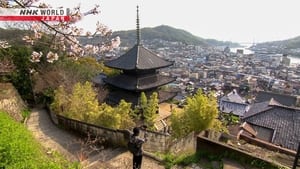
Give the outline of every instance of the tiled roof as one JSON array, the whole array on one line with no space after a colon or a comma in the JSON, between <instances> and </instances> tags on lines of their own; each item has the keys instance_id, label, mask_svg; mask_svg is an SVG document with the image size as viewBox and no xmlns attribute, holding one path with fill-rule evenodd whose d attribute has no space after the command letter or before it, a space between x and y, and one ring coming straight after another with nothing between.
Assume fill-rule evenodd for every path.
<instances>
[{"instance_id":1,"label":"tiled roof","mask_svg":"<svg viewBox=\"0 0 300 169\"><path fill-rule=\"evenodd\" d=\"M261 102L268 101L272 98L273 98L281 104L283 105L290 106L296 106L297 98L297 97L289 95L280 94L269 92L263 91L259 91L259 92L255 99L255 102Z\"/></svg>"},{"instance_id":2,"label":"tiled roof","mask_svg":"<svg viewBox=\"0 0 300 169\"><path fill-rule=\"evenodd\" d=\"M272 98L268 101L257 103L253 103L255 104L251 105L249 110L245 113L243 118L246 118L257 114L268 110L273 108L273 106L284 106L282 105L275 100L275 99Z\"/></svg>"},{"instance_id":3,"label":"tiled roof","mask_svg":"<svg viewBox=\"0 0 300 169\"><path fill-rule=\"evenodd\" d=\"M161 58L154 53L140 45L135 45L135 46L128 51L128 52L116 59L109 61L108 61L104 64L109 67L124 70L143 70L156 69L170 66L174 63Z\"/></svg>"},{"instance_id":4,"label":"tiled roof","mask_svg":"<svg viewBox=\"0 0 300 169\"><path fill-rule=\"evenodd\" d=\"M248 108L248 104L246 104L244 99L235 91L237 90L233 90L233 91L229 93L225 96L221 98L220 103L220 105L222 112L229 113L231 112L232 113L239 116L244 116L245 110L246 112Z\"/></svg>"},{"instance_id":5,"label":"tiled roof","mask_svg":"<svg viewBox=\"0 0 300 169\"><path fill-rule=\"evenodd\" d=\"M252 109L252 115L249 115L244 118L244 121L254 125L259 126L266 128L272 129L274 130L273 137L273 144L280 145L283 147L294 150L296 150L298 145L300 141L300 110L293 108L285 106L273 105L267 104L271 102L264 102L260 104L261 108L260 110L259 107ZM257 112L253 111L256 110ZM258 106L258 104L255 105Z\"/></svg>"},{"instance_id":6,"label":"tiled roof","mask_svg":"<svg viewBox=\"0 0 300 169\"><path fill-rule=\"evenodd\" d=\"M223 112L227 113L231 113L235 114L233 115L244 116L244 114L247 110L248 109L248 105L244 103L239 103L227 101L222 100L220 104L221 110Z\"/></svg>"},{"instance_id":7,"label":"tiled roof","mask_svg":"<svg viewBox=\"0 0 300 169\"><path fill-rule=\"evenodd\" d=\"M226 96L222 97L222 100L227 101L238 103L245 103L245 100L235 91L237 90L233 90L233 91L227 94Z\"/></svg>"}]
</instances>

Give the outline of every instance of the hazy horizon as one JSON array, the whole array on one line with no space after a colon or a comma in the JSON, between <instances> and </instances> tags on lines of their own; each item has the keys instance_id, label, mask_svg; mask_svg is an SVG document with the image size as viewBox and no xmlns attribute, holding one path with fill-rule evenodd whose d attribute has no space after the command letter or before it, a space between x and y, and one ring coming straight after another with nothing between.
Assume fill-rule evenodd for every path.
<instances>
[{"instance_id":1,"label":"hazy horizon","mask_svg":"<svg viewBox=\"0 0 300 169\"><path fill-rule=\"evenodd\" d=\"M39 2L47 2L54 7L62 6L66 8L72 8L80 3L82 7L83 12L99 3L101 12L100 15L86 17L77 25L87 30L93 31L97 20L106 25L114 31L127 30L131 30L136 28L136 6L139 5L140 11L140 28L150 27L154 27L162 25L166 25L189 32L196 36L207 39L214 39L222 41L229 41L243 43L253 43L282 40L293 38L300 35L300 22L297 22L300 12L297 0L275 0L277 1L265 0L261 1L257 0L228 0L224 1L216 0L197 0L177 1L165 0L161 1L157 0L129 0L131 1L104 0L100 1L96 0L82 1L84 0L71 0L67 1L55 0L48 0Z\"/></svg>"}]
</instances>

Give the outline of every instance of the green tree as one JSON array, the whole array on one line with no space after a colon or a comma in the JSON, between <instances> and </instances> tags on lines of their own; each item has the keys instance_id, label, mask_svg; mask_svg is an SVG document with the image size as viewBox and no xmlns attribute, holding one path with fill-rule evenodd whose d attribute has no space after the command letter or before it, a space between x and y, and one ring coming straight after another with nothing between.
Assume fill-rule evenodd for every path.
<instances>
[{"instance_id":1,"label":"green tree","mask_svg":"<svg viewBox=\"0 0 300 169\"><path fill-rule=\"evenodd\" d=\"M78 58L78 60L76 61L70 58L66 57L61 57L59 60L51 64L37 64L36 71L33 75L34 85L34 92L39 96L39 101L48 102L52 100L53 95L53 91L63 84L65 90L68 94L72 94L73 87L77 82L84 83L87 81L92 81L94 77L103 72L107 69L103 64L98 62L95 58L91 57ZM99 100L103 100L108 92L106 88L104 86L97 88L101 90L98 96Z\"/></svg>"},{"instance_id":2,"label":"green tree","mask_svg":"<svg viewBox=\"0 0 300 169\"><path fill-rule=\"evenodd\" d=\"M104 65L104 61L98 61L98 64L101 66L102 72L108 76L115 76L121 73L121 70L110 68Z\"/></svg>"},{"instance_id":3,"label":"green tree","mask_svg":"<svg viewBox=\"0 0 300 169\"><path fill-rule=\"evenodd\" d=\"M30 103L34 102L33 91L33 85L31 77L30 70L31 64L29 58L31 52L30 48L29 48L25 46L15 46L9 49L9 53L13 62L16 67L16 71L13 72L11 77L13 85L14 85L20 94L23 99Z\"/></svg>"},{"instance_id":4,"label":"green tree","mask_svg":"<svg viewBox=\"0 0 300 169\"><path fill-rule=\"evenodd\" d=\"M139 101L139 105L140 107L143 112L146 111L147 106L148 102L148 100L144 92L141 92L140 98Z\"/></svg>"},{"instance_id":5,"label":"green tree","mask_svg":"<svg viewBox=\"0 0 300 169\"><path fill-rule=\"evenodd\" d=\"M100 112L98 118L96 120L96 125L98 125L103 126L108 128L119 129L121 125L121 120L122 118L120 114L115 113L115 112L114 108L110 106L105 103L104 103L100 105Z\"/></svg>"},{"instance_id":6,"label":"green tree","mask_svg":"<svg viewBox=\"0 0 300 169\"><path fill-rule=\"evenodd\" d=\"M127 129L131 128L136 125L135 124L133 120L133 111L131 108L131 103L127 103L126 101L122 100L121 100L119 104L115 107L114 108L110 106L105 103L101 104L99 110L100 108L100 112L98 117L96 120L95 124L110 128L117 129Z\"/></svg>"},{"instance_id":7,"label":"green tree","mask_svg":"<svg viewBox=\"0 0 300 169\"><path fill-rule=\"evenodd\" d=\"M70 99L69 95L65 92L65 90L63 86L59 86L57 90L54 91L54 96L53 101L50 106L51 106L51 109L58 114L62 115L66 115L64 113L68 111L69 111Z\"/></svg>"},{"instance_id":8,"label":"green tree","mask_svg":"<svg viewBox=\"0 0 300 169\"><path fill-rule=\"evenodd\" d=\"M149 99L145 108L143 112L144 122L149 128L149 129L154 130L154 127L155 121L158 115L158 109L159 107L158 102L159 102L158 98L158 94L155 92L153 92Z\"/></svg>"},{"instance_id":9,"label":"green tree","mask_svg":"<svg viewBox=\"0 0 300 169\"><path fill-rule=\"evenodd\" d=\"M98 125L110 128L117 129L124 129L133 127L135 124L133 119L134 115L133 111L131 108L131 103L128 103L123 100L115 107L111 107L111 106L104 103L100 105L98 104L97 95L92 86L89 82L83 84L79 83L75 84L73 88L72 93L68 95L62 85L54 92L54 100L51 105L51 109L55 112L63 116L92 124Z\"/></svg>"},{"instance_id":10,"label":"green tree","mask_svg":"<svg viewBox=\"0 0 300 169\"><path fill-rule=\"evenodd\" d=\"M126 101L122 99L118 105L114 108L114 112L115 114L119 114L121 116L121 120L119 128L124 129L128 129L134 126L135 124L133 120L135 117L133 110L131 108L131 103L127 103Z\"/></svg>"},{"instance_id":11,"label":"green tree","mask_svg":"<svg viewBox=\"0 0 300 169\"><path fill-rule=\"evenodd\" d=\"M180 111L181 112L173 110L172 114L170 118L171 124L172 133L172 137L177 138L179 138L184 136L188 134L189 130L189 128L186 124L186 122L183 115L184 115L184 113Z\"/></svg>"},{"instance_id":12,"label":"green tree","mask_svg":"<svg viewBox=\"0 0 300 169\"><path fill-rule=\"evenodd\" d=\"M74 85L79 82L84 83L87 81L91 81L93 77L102 72L102 66L95 59L90 57L80 58L76 61L72 59L65 57L61 57L61 59L57 61L52 64L39 65L36 69L37 72L34 77L35 82L35 93L42 93L46 90L50 88L51 89L55 89L59 87L57 86L63 85L68 93L71 93Z\"/></svg>"},{"instance_id":13,"label":"green tree","mask_svg":"<svg viewBox=\"0 0 300 169\"><path fill-rule=\"evenodd\" d=\"M142 121L140 122L144 123L145 116L144 118L144 112L145 112L147 107L148 101L146 94L143 92L142 91L139 99L138 107L137 105L135 109L135 114L137 115L136 118L137 121Z\"/></svg>"},{"instance_id":14,"label":"green tree","mask_svg":"<svg viewBox=\"0 0 300 169\"><path fill-rule=\"evenodd\" d=\"M194 96L187 98L187 104L184 108L182 112L177 112L173 113L171 117L171 121L172 133L174 137L182 137L188 134L193 131L197 133L207 129L223 130L223 127L221 123L217 118L218 118L218 113L216 96L215 98L212 93L211 93L207 95L203 94L201 90L198 90L196 94Z\"/></svg>"},{"instance_id":15,"label":"green tree","mask_svg":"<svg viewBox=\"0 0 300 169\"><path fill-rule=\"evenodd\" d=\"M85 82L84 84L78 83L74 85L73 90L71 94L67 94L63 86L60 86L54 93L54 100L51 105L51 109L55 112L61 115L74 119L87 122L93 122L99 111L98 103L97 99L97 95L93 88L91 83L89 82Z\"/></svg>"},{"instance_id":16,"label":"green tree","mask_svg":"<svg viewBox=\"0 0 300 169\"><path fill-rule=\"evenodd\" d=\"M7 52L5 51L10 51L15 57L13 60L17 68L12 77L12 81L22 96L28 103L36 103L36 92L40 97L38 101L47 101L51 100L51 95L56 88L64 83L68 83L73 85L65 84L65 87L72 87L77 82L84 82L94 77L95 73L99 73L98 69L101 65L101 72L106 72L110 74L114 74L119 72L106 67L102 64L92 64L99 63L95 60L85 58L89 56L103 55L108 52L112 51L120 45L120 37L112 37L112 31L106 26L99 22L95 22L96 28L94 32L87 31L83 32L83 29L77 27L75 23L81 20L84 12L85 19L89 15L99 14L99 5L95 5L95 7L87 11L83 12L80 6L76 7L69 13L71 18L70 22L61 21L55 22L46 22L42 21L32 22L9 22L5 25L7 29L0 29L0 61ZM45 3L41 3L34 1L16 1L2 0L0 4L0 8L45 8L53 6ZM67 57L75 61L79 58L83 58L80 62L79 66L75 67L76 71L65 72L60 69L54 69L57 67L45 66L50 63L56 63L59 58L65 58ZM32 82L31 73L35 69L35 77L38 73L38 80ZM87 44L92 37L98 38L99 43ZM66 78L68 74L74 73L75 77L71 75ZM72 90L65 89L68 93ZM87 36L78 36L83 34ZM30 66L27 65L30 61ZM18 63L22 66L21 68ZM33 91L33 86L35 87Z\"/></svg>"},{"instance_id":17,"label":"green tree","mask_svg":"<svg viewBox=\"0 0 300 169\"><path fill-rule=\"evenodd\" d=\"M67 112L69 117L71 117L75 119L87 122L92 122L95 116L97 116L99 109L98 104L97 95L93 88L91 83L89 82L85 82L84 84L78 83L74 85L72 94L70 98L70 107L69 112Z\"/></svg>"}]
</instances>

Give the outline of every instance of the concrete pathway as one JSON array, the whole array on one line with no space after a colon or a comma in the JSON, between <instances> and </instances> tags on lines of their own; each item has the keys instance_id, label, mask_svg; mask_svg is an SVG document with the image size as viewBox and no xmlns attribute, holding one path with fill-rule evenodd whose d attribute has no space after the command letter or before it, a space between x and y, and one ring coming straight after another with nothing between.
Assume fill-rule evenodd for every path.
<instances>
[{"instance_id":1,"label":"concrete pathway","mask_svg":"<svg viewBox=\"0 0 300 169\"><path fill-rule=\"evenodd\" d=\"M53 151L57 151L64 155L66 157L71 161L77 161L78 159L75 154L78 150L79 149L74 147L76 146L72 146L78 139L77 137L69 133L64 130L60 129L52 123L48 114L46 110L42 109L33 109L26 123L27 127L32 133L35 138L47 149L50 154L52 150Z\"/></svg>"},{"instance_id":2,"label":"concrete pathway","mask_svg":"<svg viewBox=\"0 0 300 169\"><path fill-rule=\"evenodd\" d=\"M132 158L131 154L127 151L121 148L112 149L110 148L104 149L100 151L94 151L92 152L90 148L82 146L82 142L80 138L73 133L67 131L60 128L53 124L47 111L39 108L34 108L29 118L26 123L28 129L32 132L34 136L48 151L50 154L53 150L59 152L65 156L68 160L73 161L80 161L84 168L91 169L128 169L132 168ZM143 162L143 169L163 169L164 167L156 161L150 158L144 157ZM88 154L88 156L84 158L81 155L84 154Z\"/></svg>"}]
</instances>

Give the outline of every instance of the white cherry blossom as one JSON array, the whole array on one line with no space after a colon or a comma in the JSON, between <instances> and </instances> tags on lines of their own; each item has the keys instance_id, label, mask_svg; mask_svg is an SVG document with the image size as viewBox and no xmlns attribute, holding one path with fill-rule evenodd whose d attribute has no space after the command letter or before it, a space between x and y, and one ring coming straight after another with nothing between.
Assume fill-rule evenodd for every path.
<instances>
[{"instance_id":1,"label":"white cherry blossom","mask_svg":"<svg viewBox=\"0 0 300 169\"><path fill-rule=\"evenodd\" d=\"M30 61L33 62L40 62L40 58L41 58L43 53L41 52L37 53L39 52L33 51L32 55L31 53L31 57Z\"/></svg>"},{"instance_id":2,"label":"white cherry blossom","mask_svg":"<svg viewBox=\"0 0 300 169\"><path fill-rule=\"evenodd\" d=\"M7 41L1 40L0 41L0 49L3 48L3 49L11 47L8 43Z\"/></svg>"},{"instance_id":3,"label":"white cherry blossom","mask_svg":"<svg viewBox=\"0 0 300 169\"><path fill-rule=\"evenodd\" d=\"M57 53L54 53L50 51L50 53L49 51L46 57L47 57L47 62L52 63L57 60L59 59L57 58L59 58Z\"/></svg>"}]
</instances>

